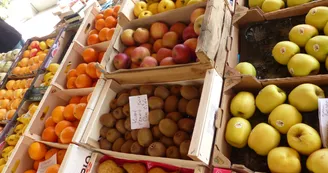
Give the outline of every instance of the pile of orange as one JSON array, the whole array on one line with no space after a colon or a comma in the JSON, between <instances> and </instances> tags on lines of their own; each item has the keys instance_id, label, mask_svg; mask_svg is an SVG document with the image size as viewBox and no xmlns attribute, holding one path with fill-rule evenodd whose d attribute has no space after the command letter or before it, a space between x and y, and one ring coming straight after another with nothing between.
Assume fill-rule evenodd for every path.
<instances>
[{"instance_id":1,"label":"pile of orange","mask_svg":"<svg viewBox=\"0 0 328 173\"><path fill-rule=\"evenodd\" d=\"M78 65L75 69L71 69L67 74L66 77L67 81L66 86L68 89L81 88L85 88L94 87L96 84L100 76L100 72L96 69L96 62L101 62L105 52L98 52L94 49L92 48L88 48L83 51L82 57L86 63L82 63Z\"/></svg>"},{"instance_id":2,"label":"pile of orange","mask_svg":"<svg viewBox=\"0 0 328 173\"><path fill-rule=\"evenodd\" d=\"M66 151L65 149L63 150L55 148L48 148L45 144L38 142L34 142L29 146L28 151L29 156L33 161L34 159L33 169L30 169L24 172L25 173L36 173L38 169L39 163L49 159L54 155L56 154L57 164L50 166L45 170L45 173L57 173L59 170L60 165L62 162L66 153Z\"/></svg>"},{"instance_id":3,"label":"pile of orange","mask_svg":"<svg viewBox=\"0 0 328 173\"><path fill-rule=\"evenodd\" d=\"M95 27L89 32L87 40L87 45L91 45L96 44L102 42L111 40L114 33L115 28L117 24L118 10L119 12L120 6L121 5L117 5L112 8L109 8L98 14L95 19L94 24Z\"/></svg>"},{"instance_id":4,"label":"pile of orange","mask_svg":"<svg viewBox=\"0 0 328 173\"><path fill-rule=\"evenodd\" d=\"M68 105L64 106L58 106L53 109L51 113L51 116L46 119L45 124L45 128L42 133L41 139L45 141L52 142L57 142L65 144L69 144L71 142L77 127L81 118L82 118L84 111L91 96L91 92L88 96L82 96L84 97L76 96L72 97L70 100Z\"/></svg>"}]
</instances>

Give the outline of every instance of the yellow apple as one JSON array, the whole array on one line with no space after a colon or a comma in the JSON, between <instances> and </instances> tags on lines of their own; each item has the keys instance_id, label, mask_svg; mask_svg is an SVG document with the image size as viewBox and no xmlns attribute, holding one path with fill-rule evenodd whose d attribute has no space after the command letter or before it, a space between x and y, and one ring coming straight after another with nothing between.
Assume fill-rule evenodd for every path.
<instances>
[{"instance_id":1,"label":"yellow apple","mask_svg":"<svg viewBox=\"0 0 328 173\"><path fill-rule=\"evenodd\" d=\"M246 146L247 144L248 137L251 131L251 124L246 119L238 117L234 117L230 119L226 127L225 138L228 143L232 146L238 148L242 148Z\"/></svg>"},{"instance_id":2,"label":"yellow apple","mask_svg":"<svg viewBox=\"0 0 328 173\"><path fill-rule=\"evenodd\" d=\"M244 75L247 75L256 76L256 70L254 66L250 63L246 62L241 62L240 64L239 62L235 68L238 72Z\"/></svg>"},{"instance_id":3,"label":"yellow apple","mask_svg":"<svg viewBox=\"0 0 328 173\"><path fill-rule=\"evenodd\" d=\"M297 44L298 46L303 47L305 46L308 41L308 40L317 35L318 35L318 30L314 27L310 25L306 24L299 24L301 25L297 25L292 28L289 33L289 40Z\"/></svg>"},{"instance_id":4,"label":"yellow apple","mask_svg":"<svg viewBox=\"0 0 328 173\"><path fill-rule=\"evenodd\" d=\"M194 26L194 30L197 35L200 35L201 31L201 29L204 17L204 13L203 15L201 15L198 17L197 18L195 21Z\"/></svg>"},{"instance_id":5,"label":"yellow apple","mask_svg":"<svg viewBox=\"0 0 328 173\"><path fill-rule=\"evenodd\" d=\"M161 0L158 6L158 11L159 13L175 9L175 3L171 0Z\"/></svg>"},{"instance_id":6,"label":"yellow apple","mask_svg":"<svg viewBox=\"0 0 328 173\"><path fill-rule=\"evenodd\" d=\"M176 0L176 4L175 2L176 8L180 8L184 6L185 6L185 0Z\"/></svg>"},{"instance_id":7,"label":"yellow apple","mask_svg":"<svg viewBox=\"0 0 328 173\"><path fill-rule=\"evenodd\" d=\"M186 4L189 5L190 5L198 3L203 2L202 0L191 0Z\"/></svg>"},{"instance_id":8,"label":"yellow apple","mask_svg":"<svg viewBox=\"0 0 328 173\"><path fill-rule=\"evenodd\" d=\"M150 11L153 15L158 13L158 7L159 3L153 3L148 6L148 11Z\"/></svg>"},{"instance_id":9,"label":"yellow apple","mask_svg":"<svg viewBox=\"0 0 328 173\"><path fill-rule=\"evenodd\" d=\"M248 119L253 116L254 113L256 109L255 104L255 99L253 94L249 92L241 91L233 98L230 104L230 110L233 115L237 117L241 117L247 119Z\"/></svg>"},{"instance_id":10,"label":"yellow apple","mask_svg":"<svg viewBox=\"0 0 328 173\"><path fill-rule=\"evenodd\" d=\"M328 158L328 150L327 148L325 149L321 149L314 152L307 158L306 165L308 169L312 172L319 173L324 173L328 172L328 166L327 162Z\"/></svg>"},{"instance_id":11,"label":"yellow apple","mask_svg":"<svg viewBox=\"0 0 328 173\"><path fill-rule=\"evenodd\" d=\"M324 6L319 6L311 9L306 16L305 21L305 23L311 25L315 27L319 30L322 30L325 26L328 21L328 7Z\"/></svg>"},{"instance_id":12,"label":"yellow apple","mask_svg":"<svg viewBox=\"0 0 328 173\"><path fill-rule=\"evenodd\" d=\"M148 11L143 11L139 14L138 18L143 18L148 17L153 15L152 12Z\"/></svg>"},{"instance_id":13,"label":"yellow apple","mask_svg":"<svg viewBox=\"0 0 328 173\"><path fill-rule=\"evenodd\" d=\"M287 65L287 64L291 57L292 57L296 54L300 52L300 49L297 44L294 43L290 41L282 41L278 43L273 47L272 54L275 60L279 63L283 65Z\"/></svg>"},{"instance_id":14,"label":"yellow apple","mask_svg":"<svg viewBox=\"0 0 328 173\"><path fill-rule=\"evenodd\" d=\"M268 12L276 11L285 7L285 2L282 0L265 0L262 5L262 8L263 12L267 13Z\"/></svg>"},{"instance_id":15,"label":"yellow apple","mask_svg":"<svg viewBox=\"0 0 328 173\"><path fill-rule=\"evenodd\" d=\"M301 166L300 157L297 151L291 148L287 147L279 147L272 149L269 153L267 158L268 166L271 172L280 173L284 172L293 173L297 173L301 172Z\"/></svg>"},{"instance_id":16,"label":"yellow apple","mask_svg":"<svg viewBox=\"0 0 328 173\"><path fill-rule=\"evenodd\" d=\"M284 103L286 99L286 93L281 89L275 85L271 84L262 89L258 94L256 98L256 105L259 110L263 113L267 114L269 113L275 108L280 105Z\"/></svg>"},{"instance_id":17,"label":"yellow apple","mask_svg":"<svg viewBox=\"0 0 328 173\"><path fill-rule=\"evenodd\" d=\"M318 60L312 56L307 54L297 53L299 54L294 55L289 61L287 65L288 70L292 76L297 77L299 77L311 75L315 75L319 73L320 68L320 64Z\"/></svg>"},{"instance_id":18,"label":"yellow apple","mask_svg":"<svg viewBox=\"0 0 328 173\"><path fill-rule=\"evenodd\" d=\"M40 49L43 50L47 49L48 47L45 41L41 41L39 44Z\"/></svg>"},{"instance_id":19,"label":"yellow apple","mask_svg":"<svg viewBox=\"0 0 328 173\"><path fill-rule=\"evenodd\" d=\"M146 11L147 9L147 3L143 1L140 1L136 3L134 9L134 14L137 18L139 16L142 11Z\"/></svg>"},{"instance_id":20,"label":"yellow apple","mask_svg":"<svg viewBox=\"0 0 328 173\"><path fill-rule=\"evenodd\" d=\"M318 61L323 62L326 60L328 52L328 36L323 35L319 35L314 37L310 39L309 39L305 46L306 54L307 52L310 56L311 55L317 59Z\"/></svg>"}]
</instances>

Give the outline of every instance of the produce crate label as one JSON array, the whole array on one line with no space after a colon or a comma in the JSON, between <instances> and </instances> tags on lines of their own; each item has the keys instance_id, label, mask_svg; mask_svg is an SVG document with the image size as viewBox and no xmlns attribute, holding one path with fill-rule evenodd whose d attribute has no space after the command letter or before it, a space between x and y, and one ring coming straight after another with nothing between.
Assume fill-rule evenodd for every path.
<instances>
[{"instance_id":1,"label":"produce crate label","mask_svg":"<svg viewBox=\"0 0 328 173\"><path fill-rule=\"evenodd\" d=\"M131 124L131 128L132 130L137 129L146 128L150 128L149 118L148 100L147 95L140 95L138 96L130 96L129 98L130 114Z\"/></svg>"},{"instance_id":2,"label":"produce crate label","mask_svg":"<svg viewBox=\"0 0 328 173\"><path fill-rule=\"evenodd\" d=\"M53 165L57 164L57 154L55 154L49 159L39 163L38 169L37 173L44 173L48 167L52 166Z\"/></svg>"},{"instance_id":3,"label":"produce crate label","mask_svg":"<svg viewBox=\"0 0 328 173\"><path fill-rule=\"evenodd\" d=\"M328 99L326 98L322 99L318 99L319 107L318 112L319 110L319 118L320 132L323 145L323 146L327 148L328 146Z\"/></svg>"},{"instance_id":4,"label":"produce crate label","mask_svg":"<svg viewBox=\"0 0 328 173\"><path fill-rule=\"evenodd\" d=\"M65 162L66 163L61 165L62 172L66 173L87 173L90 171L90 167L88 166L91 158L92 153L93 152L89 150L82 147L77 146L72 144L69 145L71 145L66 153L67 156L64 156L70 158ZM67 154L68 152L69 154L69 155Z\"/></svg>"}]
</instances>

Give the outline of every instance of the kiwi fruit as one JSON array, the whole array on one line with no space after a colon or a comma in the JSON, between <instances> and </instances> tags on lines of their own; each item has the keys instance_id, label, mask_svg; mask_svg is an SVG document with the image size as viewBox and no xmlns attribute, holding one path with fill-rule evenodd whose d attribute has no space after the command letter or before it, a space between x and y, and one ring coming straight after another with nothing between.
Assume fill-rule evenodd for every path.
<instances>
[{"instance_id":1,"label":"kiwi fruit","mask_svg":"<svg viewBox=\"0 0 328 173\"><path fill-rule=\"evenodd\" d=\"M172 95L180 96L180 94L181 86L179 85L173 85L175 86L171 86L170 90Z\"/></svg>"},{"instance_id":2,"label":"kiwi fruit","mask_svg":"<svg viewBox=\"0 0 328 173\"><path fill-rule=\"evenodd\" d=\"M135 89L131 89L130 92L130 96L135 96L140 95L140 93L138 89L134 88Z\"/></svg>"},{"instance_id":3,"label":"kiwi fruit","mask_svg":"<svg viewBox=\"0 0 328 173\"><path fill-rule=\"evenodd\" d=\"M173 138L174 143L178 146L183 142L183 141L191 139L190 138L190 137L187 132L183 131L180 131L176 132Z\"/></svg>"},{"instance_id":4,"label":"kiwi fruit","mask_svg":"<svg viewBox=\"0 0 328 173\"><path fill-rule=\"evenodd\" d=\"M173 137L174 135L178 130L178 125L173 120L166 118L164 119L162 119L159 124L159 129L162 134L168 137Z\"/></svg>"},{"instance_id":5,"label":"kiwi fruit","mask_svg":"<svg viewBox=\"0 0 328 173\"><path fill-rule=\"evenodd\" d=\"M121 152L126 153L130 153L130 149L132 145L134 142L133 140L129 140L125 141L125 142L121 147Z\"/></svg>"},{"instance_id":6,"label":"kiwi fruit","mask_svg":"<svg viewBox=\"0 0 328 173\"><path fill-rule=\"evenodd\" d=\"M134 154L144 154L145 150L139 143L135 141L135 143L134 141L130 148L130 152Z\"/></svg>"},{"instance_id":7,"label":"kiwi fruit","mask_svg":"<svg viewBox=\"0 0 328 173\"><path fill-rule=\"evenodd\" d=\"M166 157L171 158L175 158L179 159L180 157L180 152L178 147L174 146L171 146L167 148L166 151Z\"/></svg>"},{"instance_id":8,"label":"kiwi fruit","mask_svg":"<svg viewBox=\"0 0 328 173\"><path fill-rule=\"evenodd\" d=\"M197 113L199 105L199 99L193 99L189 101L187 105L186 111L189 116L196 117L197 115Z\"/></svg>"},{"instance_id":9,"label":"kiwi fruit","mask_svg":"<svg viewBox=\"0 0 328 173\"><path fill-rule=\"evenodd\" d=\"M186 99L189 100L197 98L199 98L199 93L197 88L193 86L185 85L187 86L182 86L180 92L181 92L181 96Z\"/></svg>"},{"instance_id":10,"label":"kiwi fruit","mask_svg":"<svg viewBox=\"0 0 328 173\"><path fill-rule=\"evenodd\" d=\"M122 93L117 99L117 106L123 106L129 103L129 94L127 93Z\"/></svg>"},{"instance_id":11,"label":"kiwi fruit","mask_svg":"<svg viewBox=\"0 0 328 173\"><path fill-rule=\"evenodd\" d=\"M159 109L163 109L164 103L163 99L159 98L161 97L152 96L148 98L148 103L150 110Z\"/></svg>"},{"instance_id":12,"label":"kiwi fruit","mask_svg":"<svg viewBox=\"0 0 328 173\"><path fill-rule=\"evenodd\" d=\"M116 128L121 134L125 134L127 130L126 130L124 126L125 122L124 124L125 120L123 119L122 119L118 120L118 122L116 124Z\"/></svg>"},{"instance_id":13,"label":"kiwi fruit","mask_svg":"<svg viewBox=\"0 0 328 173\"><path fill-rule=\"evenodd\" d=\"M167 114L166 118L170 119L176 122L177 122L184 117L183 116L180 112L172 112L168 114Z\"/></svg>"},{"instance_id":14,"label":"kiwi fruit","mask_svg":"<svg viewBox=\"0 0 328 173\"><path fill-rule=\"evenodd\" d=\"M146 94L148 97L153 96L154 92L154 86L150 85L142 85L142 87L141 85L139 89L140 95Z\"/></svg>"},{"instance_id":15,"label":"kiwi fruit","mask_svg":"<svg viewBox=\"0 0 328 173\"><path fill-rule=\"evenodd\" d=\"M122 138L117 138L119 139L116 139L112 146L112 150L115 151L120 152L121 151L121 147L125 142L126 141Z\"/></svg>"},{"instance_id":16,"label":"kiwi fruit","mask_svg":"<svg viewBox=\"0 0 328 173\"><path fill-rule=\"evenodd\" d=\"M111 128L115 126L116 122L116 120L112 113L106 113L108 114L103 114L100 118L100 120L99 118L101 124L107 127Z\"/></svg>"},{"instance_id":17,"label":"kiwi fruit","mask_svg":"<svg viewBox=\"0 0 328 173\"><path fill-rule=\"evenodd\" d=\"M152 125L158 125L161 120L165 118L165 113L161 110L163 109L154 109L156 110L151 110L149 113L149 123Z\"/></svg>"},{"instance_id":18,"label":"kiwi fruit","mask_svg":"<svg viewBox=\"0 0 328 173\"><path fill-rule=\"evenodd\" d=\"M127 131L124 135L124 139L127 140L132 140L132 137L131 132Z\"/></svg>"},{"instance_id":19,"label":"kiwi fruit","mask_svg":"<svg viewBox=\"0 0 328 173\"><path fill-rule=\"evenodd\" d=\"M160 138L160 142L164 144L166 147L173 146L174 144L173 139L165 136L164 135Z\"/></svg>"},{"instance_id":20,"label":"kiwi fruit","mask_svg":"<svg viewBox=\"0 0 328 173\"><path fill-rule=\"evenodd\" d=\"M166 153L166 148L164 144L160 142L153 142L148 148L148 154L151 156L160 157L164 157Z\"/></svg>"},{"instance_id":21,"label":"kiwi fruit","mask_svg":"<svg viewBox=\"0 0 328 173\"><path fill-rule=\"evenodd\" d=\"M123 114L122 107L117 107L113 112L112 111L113 115L117 120L125 118L126 116Z\"/></svg>"},{"instance_id":22,"label":"kiwi fruit","mask_svg":"<svg viewBox=\"0 0 328 173\"><path fill-rule=\"evenodd\" d=\"M190 140L186 140L184 141L180 144L180 145L179 149L181 157L181 158L186 159L191 159L187 156L188 154L190 144Z\"/></svg>"},{"instance_id":23,"label":"kiwi fruit","mask_svg":"<svg viewBox=\"0 0 328 173\"><path fill-rule=\"evenodd\" d=\"M178 121L178 125L179 129L184 131L188 133L191 133L193 131L195 122L193 119L188 118L184 118Z\"/></svg>"},{"instance_id":24,"label":"kiwi fruit","mask_svg":"<svg viewBox=\"0 0 328 173\"><path fill-rule=\"evenodd\" d=\"M165 87L163 86L160 86L156 87L156 88L154 92L154 95L163 99L164 100L170 95L170 91Z\"/></svg>"},{"instance_id":25,"label":"kiwi fruit","mask_svg":"<svg viewBox=\"0 0 328 173\"><path fill-rule=\"evenodd\" d=\"M99 141L99 145L101 149L110 150L111 150L112 147L112 143L111 143L107 140L103 138L104 139L100 139Z\"/></svg>"},{"instance_id":26,"label":"kiwi fruit","mask_svg":"<svg viewBox=\"0 0 328 173\"><path fill-rule=\"evenodd\" d=\"M130 117L130 109L129 104L125 104L122 109L123 113L126 117Z\"/></svg>"},{"instance_id":27,"label":"kiwi fruit","mask_svg":"<svg viewBox=\"0 0 328 173\"><path fill-rule=\"evenodd\" d=\"M113 110L117 108L117 103L116 105L117 100L115 99L113 99L110 103L110 109Z\"/></svg>"},{"instance_id":28,"label":"kiwi fruit","mask_svg":"<svg viewBox=\"0 0 328 173\"><path fill-rule=\"evenodd\" d=\"M131 122L130 118L127 118L124 122L124 128L129 131L131 131Z\"/></svg>"},{"instance_id":29,"label":"kiwi fruit","mask_svg":"<svg viewBox=\"0 0 328 173\"><path fill-rule=\"evenodd\" d=\"M106 127L107 126L102 126L102 128L100 130L100 136L104 138L106 138L107 133L110 128Z\"/></svg>"},{"instance_id":30,"label":"kiwi fruit","mask_svg":"<svg viewBox=\"0 0 328 173\"><path fill-rule=\"evenodd\" d=\"M134 129L136 130L132 130L131 133L132 139L135 141L137 141L138 129Z\"/></svg>"},{"instance_id":31,"label":"kiwi fruit","mask_svg":"<svg viewBox=\"0 0 328 173\"><path fill-rule=\"evenodd\" d=\"M166 113L167 112L168 113L177 111L178 104L179 100L177 96L173 95L169 96L165 101L164 109Z\"/></svg>"},{"instance_id":32,"label":"kiwi fruit","mask_svg":"<svg viewBox=\"0 0 328 173\"><path fill-rule=\"evenodd\" d=\"M152 133L154 138L156 139L160 139L163 135L160 131L158 126L153 126L152 129Z\"/></svg>"},{"instance_id":33,"label":"kiwi fruit","mask_svg":"<svg viewBox=\"0 0 328 173\"><path fill-rule=\"evenodd\" d=\"M189 101L187 99L183 98L181 98L178 103L178 111L182 113L186 113L186 111L187 105Z\"/></svg>"},{"instance_id":34,"label":"kiwi fruit","mask_svg":"<svg viewBox=\"0 0 328 173\"><path fill-rule=\"evenodd\" d=\"M112 143L115 142L116 139L120 138L121 134L120 133L117 129L111 128L113 129L109 129L107 133L106 138L108 141Z\"/></svg>"},{"instance_id":35,"label":"kiwi fruit","mask_svg":"<svg viewBox=\"0 0 328 173\"><path fill-rule=\"evenodd\" d=\"M148 147L153 141L153 137L150 129L146 128L142 128L144 129L139 129L137 138L140 145L144 147Z\"/></svg>"}]
</instances>

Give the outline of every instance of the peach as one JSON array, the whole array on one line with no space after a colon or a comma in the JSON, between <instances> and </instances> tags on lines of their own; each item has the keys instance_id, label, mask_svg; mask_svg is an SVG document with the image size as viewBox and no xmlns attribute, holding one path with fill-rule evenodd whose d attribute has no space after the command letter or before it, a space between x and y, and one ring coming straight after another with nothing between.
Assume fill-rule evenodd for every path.
<instances>
[{"instance_id":1,"label":"peach","mask_svg":"<svg viewBox=\"0 0 328 173\"><path fill-rule=\"evenodd\" d=\"M33 50L34 48L40 50L39 43L39 41L32 41L30 45L30 46Z\"/></svg>"},{"instance_id":2,"label":"peach","mask_svg":"<svg viewBox=\"0 0 328 173\"><path fill-rule=\"evenodd\" d=\"M172 50L167 48L162 48L157 52L156 57L157 61L160 62L165 58L168 57L172 57Z\"/></svg>"},{"instance_id":3,"label":"peach","mask_svg":"<svg viewBox=\"0 0 328 173\"><path fill-rule=\"evenodd\" d=\"M154 67L158 65L158 63L156 59L150 56L148 56L144 58L140 66L141 67Z\"/></svg>"},{"instance_id":4,"label":"peach","mask_svg":"<svg viewBox=\"0 0 328 173\"><path fill-rule=\"evenodd\" d=\"M175 46L172 51L172 57L175 63L180 64L182 64L190 62L191 53L189 52L191 52L189 48L183 44L179 44Z\"/></svg>"},{"instance_id":5,"label":"peach","mask_svg":"<svg viewBox=\"0 0 328 173\"><path fill-rule=\"evenodd\" d=\"M143 43L145 44L142 44L139 46L147 48L151 54L152 52L152 44L148 43Z\"/></svg>"},{"instance_id":6,"label":"peach","mask_svg":"<svg viewBox=\"0 0 328 173\"><path fill-rule=\"evenodd\" d=\"M158 39L154 42L153 46L153 50L154 52L158 52L159 49L163 47L163 44L162 39Z\"/></svg>"},{"instance_id":7,"label":"peach","mask_svg":"<svg viewBox=\"0 0 328 173\"><path fill-rule=\"evenodd\" d=\"M158 39L162 38L165 33L168 32L168 26L164 23L160 22L156 22L152 24L150 29L150 33L152 37L152 38L157 39Z\"/></svg>"},{"instance_id":8,"label":"peach","mask_svg":"<svg viewBox=\"0 0 328 173\"><path fill-rule=\"evenodd\" d=\"M172 49L177 43L178 45L178 41L179 37L177 33L173 31L168 31L170 32L165 33L162 40L163 40L162 43L163 41L163 46L167 48L171 48Z\"/></svg>"},{"instance_id":9,"label":"peach","mask_svg":"<svg viewBox=\"0 0 328 173\"><path fill-rule=\"evenodd\" d=\"M138 47L134 49L131 54L131 59L133 63L140 64L146 56L150 56L150 53L148 49L144 47Z\"/></svg>"},{"instance_id":10,"label":"peach","mask_svg":"<svg viewBox=\"0 0 328 173\"><path fill-rule=\"evenodd\" d=\"M124 53L128 55L130 58L132 53L132 51L137 47L133 46L129 46L131 47L127 47L124 51Z\"/></svg>"},{"instance_id":11,"label":"peach","mask_svg":"<svg viewBox=\"0 0 328 173\"><path fill-rule=\"evenodd\" d=\"M160 66L173 65L175 65L176 64L173 59L172 57L168 57L164 58L160 63Z\"/></svg>"},{"instance_id":12,"label":"peach","mask_svg":"<svg viewBox=\"0 0 328 173\"><path fill-rule=\"evenodd\" d=\"M31 58L32 57L36 56L38 52L38 49L34 48L32 49L31 49L29 57Z\"/></svg>"},{"instance_id":13,"label":"peach","mask_svg":"<svg viewBox=\"0 0 328 173\"><path fill-rule=\"evenodd\" d=\"M131 61L129 57L124 53L120 53L116 55L113 60L114 67L117 69L128 69L130 67Z\"/></svg>"},{"instance_id":14,"label":"peach","mask_svg":"<svg viewBox=\"0 0 328 173\"><path fill-rule=\"evenodd\" d=\"M204 14L205 13L205 9L203 8L198 8L194 10L191 15L190 18L191 23L195 23L196 20L199 16Z\"/></svg>"},{"instance_id":15,"label":"peach","mask_svg":"<svg viewBox=\"0 0 328 173\"><path fill-rule=\"evenodd\" d=\"M182 37L184 41L188 40L190 38L196 38L199 36L195 33L194 28L194 27L195 26L191 25L189 26L184 29Z\"/></svg>"},{"instance_id":16,"label":"peach","mask_svg":"<svg viewBox=\"0 0 328 173\"><path fill-rule=\"evenodd\" d=\"M173 31L177 33L180 38L182 38L183 30L187 27L184 23L178 22L174 24L170 27L170 31Z\"/></svg>"},{"instance_id":17,"label":"peach","mask_svg":"<svg viewBox=\"0 0 328 173\"><path fill-rule=\"evenodd\" d=\"M131 29L126 29L126 31L125 29L121 35L121 40L123 44L127 46L131 46L135 45L135 42L133 36L135 31Z\"/></svg>"},{"instance_id":18,"label":"peach","mask_svg":"<svg viewBox=\"0 0 328 173\"><path fill-rule=\"evenodd\" d=\"M144 28L139 28L134 32L133 36L134 40L138 43L141 44L145 43L149 41L149 33L148 29Z\"/></svg>"},{"instance_id":19,"label":"peach","mask_svg":"<svg viewBox=\"0 0 328 173\"><path fill-rule=\"evenodd\" d=\"M194 52L196 50L198 39L196 38L191 38L187 40L183 43L183 44L190 48L192 52L193 51Z\"/></svg>"}]
</instances>

